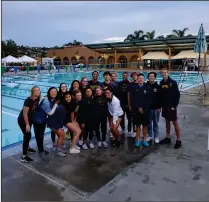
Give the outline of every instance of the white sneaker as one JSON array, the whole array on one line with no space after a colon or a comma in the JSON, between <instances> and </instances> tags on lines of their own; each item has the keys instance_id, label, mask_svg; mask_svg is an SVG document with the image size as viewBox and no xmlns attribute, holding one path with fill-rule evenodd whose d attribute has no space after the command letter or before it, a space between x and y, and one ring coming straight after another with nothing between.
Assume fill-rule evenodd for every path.
<instances>
[{"instance_id":1,"label":"white sneaker","mask_svg":"<svg viewBox=\"0 0 209 202\"><path fill-rule=\"evenodd\" d=\"M153 138L148 136L146 139L147 142L151 141Z\"/></svg>"},{"instance_id":2,"label":"white sneaker","mask_svg":"<svg viewBox=\"0 0 209 202\"><path fill-rule=\"evenodd\" d=\"M125 132L126 131L122 130L121 129L120 134L125 134Z\"/></svg>"},{"instance_id":3,"label":"white sneaker","mask_svg":"<svg viewBox=\"0 0 209 202\"><path fill-rule=\"evenodd\" d=\"M158 144L160 142L158 137L155 138L155 143Z\"/></svg>"},{"instance_id":4,"label":"white sneaker","mask_svg":"<svg viewBox=\"0 0 209 202\"><path fill-rule=\"evenodd\" d=\"M53 151L56 152L57 148L57 146L58 145L54 144L52 146Z\"/></svg>"},{"instance_id":5,"label":"white sneaker","mask_svg":"<svg viewBox=\"0 0 209 202\"><path fill-rule=\"evenodd\" d=\"M108 144L104 141L103 140L102 144L104 148L107 148L108 146Z\"/></svg>"},{"instance_id":6,"label":"white sneaker","mask_svg":"<svg viewBox=\"0 0 209 202\"><path fill-rule=\"evenodd\" d=\"M102 142L100 140L98 143L98 147L101 148L102 146Z\"/></svg>"},{"instance_id":7,"label":"white sneaker","mask_svg":"<svg viewBox=\"0 0 209 202\"><path fill-rule=\"evenodd\" d=\"M80 141L78 142L79 146L82 146L83 142L82 140L78 140Z\"/></svg>"},{"instance_id":8,"label":"white sneaker","mask_svg":"<svg viewBox=\"0 0 209 202\"><path fill-rule=\"evenodd\" d=\"M88 150L88 148L86 144L83 144L82 147L84 150Z\"/></svg>"},{"instance_id":9,"label":"white sneaker","mask_svg":"<svg viewBox=\"0 0 209 202\"><path fill-rule=\"evenodd\" d=\"M137 137L136 136L136 132L133 132L132 135L133 138Z\"/></svg>"},{"instance_id":10,"label":"white sneaker","mask_svg":"<svg viewBox=\"0 0 209 202\"><path fill-rule=\"evenodd\" d=\"M80 150L79 150L75 148L70 148L69 153L73 154L77 154L80 153Z\"/></svg>"},{"instance_id":11,"label":"white sneaker","mask_svg":"<svg viewBox=\"0 0 209 202\"><path fill-rule=\"evenodd\" d=\"M57 156L66 157L67 156L66 152L59 148L58 150L57 148L56 154Z\"/></svg>"},{"instance_id":12,"label":"white sneaker","mask_svg":"<svg viewBox=\"0 0 209 202\"><path fill-rule=\"evenodd\" d=\"M132 137L132 132L128 132L128 137Z\"/></svg>"},{"instance_id":13,"label":"white sneaker","mask_svg":"<svg viewBox=\"0 0 209 202\"><path fill-rule=\"evenodd\" d=\"M89 146L91 149L94 149L94 144L92 143L90 143Z\"/></svg>"},{"instance_id":14,"label":"white sneaker","mask_svg":"<svg viewBox=\"0 0 209 202\"><path fill-rule=\"evenodd\" d=\"M80 147L76 145L75 148L78 150L82 149Z\"/></svg>"}]
</instances>

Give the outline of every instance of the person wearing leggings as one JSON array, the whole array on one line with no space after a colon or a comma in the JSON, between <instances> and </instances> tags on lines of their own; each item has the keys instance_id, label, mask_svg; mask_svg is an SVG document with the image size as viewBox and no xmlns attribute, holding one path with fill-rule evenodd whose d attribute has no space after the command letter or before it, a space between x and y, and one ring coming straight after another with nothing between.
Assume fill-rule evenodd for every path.
<instances>
[{"instance_id":1,"label":"person wearing leggings","mask_svg":"<svg viewBox=\"0 0 209 202\"><path fill-rule=\"evenodd\" d=\"M87 142L88 136L89 138L89 146L92 150L94 147L94 145L92 141L93 137L94 123L94 106L95 108L94 102L95 102L93 97L92 95L92 91L91 89L87 87L85 93L85 95L81 102L80 108L81 112L81 116L83 120L82 122L84 123L83 141L82 147L85 151L86 150L88 149Z\"/></svg>"},{"instance_id":2,"label":"person wearing leggings","mask_svg":"<svg viewBox=\"0 0 209 202\"><path fill-rule=\"evenodd\" d=\"M97 138L98 143L98 147L101 148L102 146L106 148L108 146L106 142L107 126L107 111L108 113L107 106L107 102L103 94L102 88L101 87L97 87L96 89L95 98L94 112L94 116L93 120L95 121L95 130ZM101 140L100 133L100 127L101 125L102 138Z\"/></svg>"},{"instance_id":3,"label":"person wearing leggings","mask_svg":"<svg viewBox=\"0 0 209 202\"><path fill-rule=\"evenodd\" d=\"M37 107L40 100L41 94L40 89L38 86L34 86L31 90L31 94L24 102L23 108L20 113L18 117L18 124L23 134L23 144L22 146L23 150L23 154L21 160L23 162L32 162L33 160L28 155L28 153L33 153L37 152L33 149L29 147L29 143L31 138L31 127L33 123L33 117L35 113Z\"/></svg>"}]
</instances>

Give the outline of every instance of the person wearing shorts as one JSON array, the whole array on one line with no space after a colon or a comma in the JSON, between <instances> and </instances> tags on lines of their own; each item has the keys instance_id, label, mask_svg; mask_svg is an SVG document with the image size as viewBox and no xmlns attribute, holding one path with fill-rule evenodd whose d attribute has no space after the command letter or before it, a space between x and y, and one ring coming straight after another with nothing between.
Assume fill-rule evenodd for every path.
<instances>
[{"instance_id":1,"label":"person wearing shorts","mask_svg":"<svg viewBox=\"0 0 209 202\"><path fill-rule=\"evenodd\" d=\"M105 88L105 96L107 100L108 111L109 113L108 117L110 129L115 139L114 143L113 141L112 144L114 146L120 146L121 142L121 137L120 133L118 129L120 125L122 119L123 111L120 105L120 103L119 99L115 96L114 96L111 88L107 88L106 90Z\"/></svg>"},{"instance_id":2,"label":"person wearing shorts","mask_svg":"<svg viewBox=\"0 0 209 202\"><path fill-rule=\"evenodd\" d=\"M177 119L178 119L177 114L177 107L179 103L180 97L180 93L178 87L177 82L172 79L168 76L168 70L165 68L164 67L161 71L162 78L163 78L160 83L160 93L162 109L162 117L165 118L166 124L166 138L160 141L160 144L171 144L171 140L170 136L171 127L170 122L172 122L175 128L176 135L177 139L174 148L177 149L181 147L180 130L180 128Z\"/></svg>"},{"instance_id":3,"label":"person wearing shorts","mask_svg":"<svg viewBox=\"0 0 209 202\"><path fill-rule=\"evenodd\" d=\"M149 147L149 143L146 141L147 131L147 127L149 123L149 111L150 109L152 92L150 86L149 88L148 84L144 83L144 76L141 72L139 75L138 73L138 85L135 85L133 89L132 90L132 94L130 102L133 115L133 122L135 126L136 124L136 141L135 145L137 148L141 146L141 144L145 147ZM143 136L143 140L141 143L140 139L141 127L142 126Z\"/></svg>"}]
</instances>

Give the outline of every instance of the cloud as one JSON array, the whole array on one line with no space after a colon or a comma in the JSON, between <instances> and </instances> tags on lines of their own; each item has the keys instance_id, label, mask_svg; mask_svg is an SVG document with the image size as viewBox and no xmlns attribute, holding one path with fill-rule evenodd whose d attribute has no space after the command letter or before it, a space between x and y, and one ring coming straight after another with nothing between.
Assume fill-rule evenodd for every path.
<instances>
[{"instance_id":1,"label":"cloud","mask_svg":"<svg viewBox=\"0 0 209 202\"><path fill-rule=\"evenodd\" d=\"M209 33L209 6L208 2L168 2L153 2L149 1L145 2L136 1L132 2L114 2L110 1L106 2L75 2L50 1L46 2L38 1L35 2L31 1L26 2L16 1L12 2L8 1L2 1L2 33L3 39L8 38L15 40L17 44L31 45L36 46L49 46L62 45L76 39L86 44L91 43L109 42L123 41L128 34L132 34L136 30L144 30L145 32L155 30L156 34L160 33L171 33L173 29L182 29L186 27L190 29L188 33L197 33L201 23L203 23L206 32Z\"/></svg>"}]
</instances>

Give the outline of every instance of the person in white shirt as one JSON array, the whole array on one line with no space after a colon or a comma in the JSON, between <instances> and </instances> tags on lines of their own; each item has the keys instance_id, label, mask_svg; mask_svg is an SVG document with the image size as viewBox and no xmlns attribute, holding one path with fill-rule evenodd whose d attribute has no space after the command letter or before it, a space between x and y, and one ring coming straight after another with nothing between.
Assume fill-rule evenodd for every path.
<instances>
[{"instance_id":1,"label":"person in white shirt","mask_svg":"<svg viewBox=\"0 0 209 202\"><path fill-rule=\"evenodd\" d=\"M107 100L108 109L109 113L108 117L109 121L110 130L112 133L115 139L112 144L113 146L118 145L116 146L120 146L120 133L118 129L120 125L122 119L123 111L120 105L120 102L118 98L113 95L112 90L111 88L107 88L106 90L105 88L105 96Z\"/></svg>"}]
</instances>

